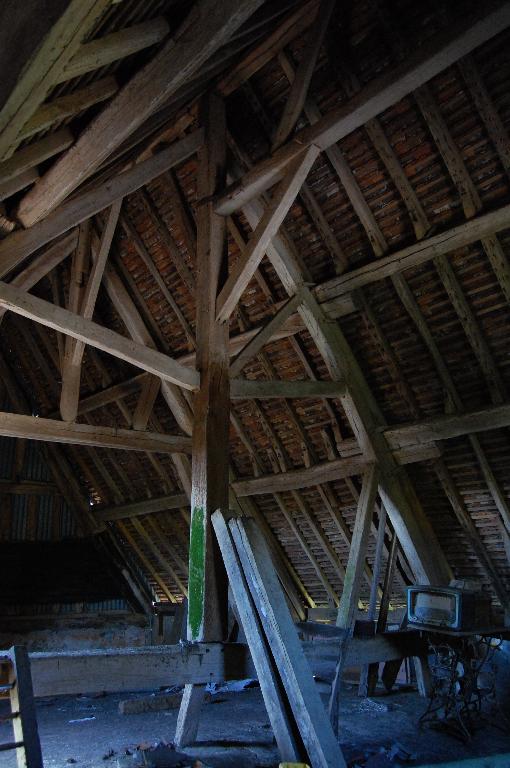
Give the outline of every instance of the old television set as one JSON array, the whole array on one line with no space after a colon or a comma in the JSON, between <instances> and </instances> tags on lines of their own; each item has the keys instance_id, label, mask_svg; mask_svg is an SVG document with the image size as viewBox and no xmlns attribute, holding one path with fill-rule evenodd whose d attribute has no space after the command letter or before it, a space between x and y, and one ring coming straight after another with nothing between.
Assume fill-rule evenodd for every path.
<instances>
[{"instance_id":1,"label":"old television set","mask_svg":"<svg viewBox=\"0 0 510 768\"><path fill-rule=\"evenodd\" d=\"M415 585L407 588L407 615L408 625L413 627L438 628L456 631L470 631L485 628L491 625L491 602L489 597L485 595L479 590L470 590L454 586L440 587Z\"/></svg>"}]
</instances>

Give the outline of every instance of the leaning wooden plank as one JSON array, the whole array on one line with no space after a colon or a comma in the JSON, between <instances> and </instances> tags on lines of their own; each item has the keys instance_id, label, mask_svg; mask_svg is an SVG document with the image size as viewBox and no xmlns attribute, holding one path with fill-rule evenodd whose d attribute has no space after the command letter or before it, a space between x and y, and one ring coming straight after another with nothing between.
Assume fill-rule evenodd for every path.
<instances>
[{"instance_id":1,"label":"leaning wooden plank","mask_svg":"<svg viewBox=\"0 0 510 768\"><path fill-rule=\"evenodd\" d=\"M43 102L67 63L77 51L87 32L108 6L111 0L71 0L65 11L51 29L28 63L0 113L0 158L5 159L11 156L19 143L18 133L38 107Z\"/></svg>"},{"instance_id":2,"label":"leaning wooden plank","mask_svg":"<svg viewBox=\"0 0 510 768\"><path fill-rule=\"evenodd\" d=\"M115 149L189 79L207 59L219 49L254 11L262 4L262 0L227 0L219 5L216 0L200 0L193 7L174 37L166 44L160 53L132 78L107 107L91 123L75 144L50 170L41 180L37 194L27 195L20 204L18 215L24 226L30 226L40 219L45 217L103 162L108 158Z\"/></svg>"},{"instance_id":3,"label":"leaning wooden plank","mask_svg":"<svg viewBox=\"0 0 510 768\"><path fill-rule=\"evenodd\" d=\"M241 399L294 398L304 398L308 397L327 398L339 398L345 391L345 382L319 381L289 381L279 380L263 381L243 379L231 379L230 392L231 399Z\"/></svg>"},{"instance_id":4,"label":"leaning wooden plank","mask_svg":"<svg viewBox=\"0 0 510 768\"><path fill-rule=\"evenodd\" d=\"M237 518L229 521L229 527L263 627L281 677L305 747L313 768L343 768L346 764L328 719L309 666L303 651L265 542L253 520Z\"/></svg>"},{"instance_id":5,"label":"leaning wooden plank","mask_svg":"<svg viewBox=\"0 0 510 768\"><path fill-rule=\"evenodd\" d=\"M127 339L119 334L71 312L36 297L14 286L0 281L0 305L14 312L111 354L164 379L169 382L192 390L198 388L200 377L198 373L177 363L171 358L153 349Z\"/></svg>"},{"instance_id":6,"label":"leaning wooden plank","mask_svg":"<svg viewBox=\"0 0 510 768\"><path fill-rule=\"evenodd\" d=\"M244 367L270 340L297 308L300 302L300 296L299 293L286 301L283 305L276 313L245 346L230 365L229 372L232 379L240 374Z\"/></svg>"},{"instance_id":7,"label":"leaning wooden plank","mask_svg":"<svg viewBox=\"0 0 510 768\"><path fill-rule=\"evenodd\" d=\"M70 424L65 422L33 416L0 412L0 434L4 436L55 442L143 451L167 453L191 452L191 440L186 436L174 436L161 433L145 432L84 424Z\"/></svg>"},{"instance_id":8,"label":"leaning wooden plank","mask_svg":"<svg viewBox=\"0 0 510 768\"><path fill-rule=\"evenodd\" d=\"M102 183L97 187L80 194L62 206L43 221L26 230L19 230L0 242L0 277L4 277L9 272L23 262L30 254L56 237L107 207L115 201L136 190L163 172L185 160L197 151L203 140L203 131L199 129L176 143L109 180Z\"/></svg>"},{"instance_id":9,"label":"leaning wooden plank","mask_svg":"<svg viewBox=\"0 0 510 768\"><path fill-rule=\"evenodd\" d=\"M160 42L169 34L169 25L164 17L156 17L83 44L64 68L55 82L63 82L103 67L109 64Z\"/></svg>"},{"instance_id":10,"label":"leaning wooden plank","mask_svg":"<svg viewBox=\"0 0 510 768\"><path fill-rule=\"evenodd\" d=\"M98 520L107 521L136 517L174 509L178 509L188 506L188 497L184 494L170 494L164 496L150 499L146 499L116 506L99 509L92 507L91 511Z\"/></svg>"},{"instance_id":11,"label":"leaning wooden plank","mask_svg":"<svg viewBox=\"0 0 510 768\"><path fill-rule=\"evenodd\" d=\"M63 151L71 145L74 139L70 130L66 127L39 140L19 150L7 160L0 163L0 182L3 183L17 176L22 173L35 167L50 157Z\"/></svg>"},{"instance_id":12,"label":"leaning wooden plank","mask_svg":"<svg viewBox=\"0 0 510 768\"><path fill-rule=\"evenodd\" d=\"M292 721L288 715L277 669L258 617L241 564L232 539L232 534L223 513L218 509L212 516L212 523L221 551L234 597L238 616L248 643L267 711L277 743L281 761L297 762L300 756Z\"/></svg>"},{"instance_id":13,"label":"leaning wooden plank","mask_svg":"<svg viewBox=\"0 0 510 768\"><path fill-rule=\"evenodd\" d=\"M507 228L510 217L510 204L489 213L479 216L459 225L386 256L328 281L315 289L315 295L321 304L348 294L354 290L429 261L436 257L466 246L496 232Z\"/></svg>"},{"instance_id":14,"label":"leaning wooden plank","mask_svg":"<svg viewBox=\"0 0 510 768\"><path fill-rule=\"evenodd\" d=\"M294 201L302 184L320 152L313 146L304 152L290 165L287 173L281 183L275 191L271 200L240 257L236 263L217 300L217 319L223 322L227 321L233 311L264 255L273 237L277 232Z\"/></svg>"},{"instance_id":15,"label":"leaning wooden plank","mask_svg":"<svg viewBox=\"0 0 510 768\"><path fill-rule=\"evenodd\" d=\"M451 27L436 34L429 41L418 47L399 65L370 83L351 99L330 112L314 125L300 131L269 158L260 162L218 199L216 211L224 215L230 214L273 185L281 178L287 165L302 152L303 148L315 145L324 150L375 117L459 59L510 25L510 7L506 4L493 8L482 18L466 18L458 21L453 36Z\"/></svg>"},{"instance_id":16,"label":"leaning wooden plank","mask_svg":"<svg viewBox=\"0 0 510 768\"><path fill-rule=\"evenodd\" d=\"M50 128L56 123L79 114L94 105L108 99L117 92L118 86L114 77L109 76L66 95L58 97L51 101L42 105L27 122L20 132L19 137L24 140L35 134Z\"/></svg>"}]
</instances>

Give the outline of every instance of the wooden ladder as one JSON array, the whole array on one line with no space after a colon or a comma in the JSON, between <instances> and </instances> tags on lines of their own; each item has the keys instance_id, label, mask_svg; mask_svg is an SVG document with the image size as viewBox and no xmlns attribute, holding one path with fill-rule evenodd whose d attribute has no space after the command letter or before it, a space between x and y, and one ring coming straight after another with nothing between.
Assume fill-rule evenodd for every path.
<instances>
[{"instance_id":1,"label":"wooden ladder","mask_svg":"<svg viewBox=\"0 0 510 768\"><path fill-rule=\"evenodd\" d=\"M0 752L10 750L16 750L18 768L43 768L42 756L38 731L29 656L25 648L20 646L14 646L7 651L0 653L0 697L5 698L9 697L11 712L1 720L12 720L14 741L0 744Z\"/></svg>"}]
</instances>

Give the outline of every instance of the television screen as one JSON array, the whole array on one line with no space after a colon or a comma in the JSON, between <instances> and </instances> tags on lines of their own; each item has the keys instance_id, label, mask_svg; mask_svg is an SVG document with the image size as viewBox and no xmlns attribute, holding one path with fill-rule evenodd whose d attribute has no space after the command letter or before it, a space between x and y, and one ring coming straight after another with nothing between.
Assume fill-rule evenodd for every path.
<instances>
[{"instance_id":1,"label":"television screen","mask_svg":"<svg viewBox=\"0 0 510 768\"><path fill-rule=\"evenodd\" d=\"M425 624L430 624L448 626L455 626L456 620L456 594L441 593L430 591L416 591L412 595L411 613L416 620Z\"/></svg>"}]
</instances>

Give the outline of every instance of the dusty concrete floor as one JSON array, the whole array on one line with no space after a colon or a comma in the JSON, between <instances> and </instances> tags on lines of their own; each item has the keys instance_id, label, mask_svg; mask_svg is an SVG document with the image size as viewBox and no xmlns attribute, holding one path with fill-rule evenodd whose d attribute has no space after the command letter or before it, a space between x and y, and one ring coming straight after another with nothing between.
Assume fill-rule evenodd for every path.
<instances>
[{"instance_id":1,"label":"dusty concrete floor","mask_svg":"<svg viewBox=\"0 0 510 768\"><path fill-rule=\"evenodd\" d=\"M176 710L122 716L118 711L118 702L127 696L123 694L100 698L64 697L38 701L38 716L45 768L65 768L72 764L79 768L117 768L118 757L142 743L172 740L178 715ZM407 765L414 765L510 751L510 736L492 727L481 730L467 746L452 738L434 731L419 732L416 722L424 707L424 700L412 692L398 692L387 695L379 695L372 700L359 699L352 688L343 695L341 719L342 727L341 741L347 761L363 753L376 753L382 748L389 748L396 742L415 754L417 759ZM190 749L188 753L214 768L265 768L278 765L278 756L259 689L249 689L238 693L219 693L204 707L197 748ZM16 768L13 753L0 753L0 768ZM0 722L0 742L10 740L12 731L9 724ZM4 702L0 702L0 716L7 709ZM69 720L83 720L73 724ZM107 757L113 750L115 755Z\"/></svg>"}]
</instances>

